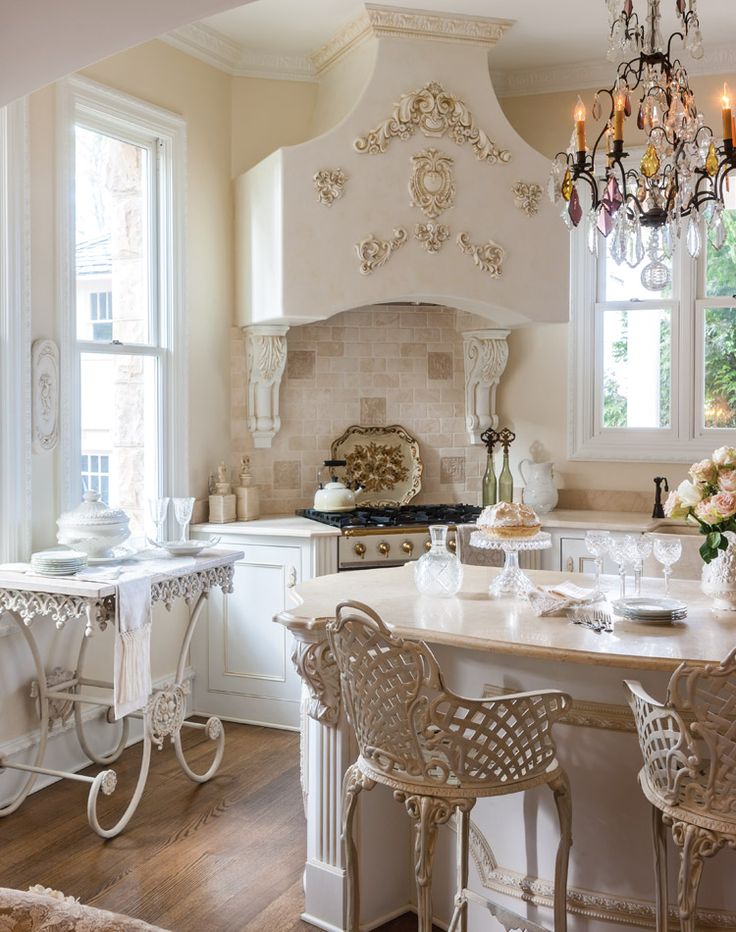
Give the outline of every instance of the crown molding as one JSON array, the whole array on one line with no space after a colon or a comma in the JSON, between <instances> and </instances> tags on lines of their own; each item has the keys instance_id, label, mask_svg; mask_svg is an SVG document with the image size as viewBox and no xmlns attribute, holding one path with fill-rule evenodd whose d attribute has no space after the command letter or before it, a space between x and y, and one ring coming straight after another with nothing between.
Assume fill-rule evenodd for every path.
<instances>
[{"instance_id":1,"label":"crown molding","mask_svg":"<svg viewBox=\"0 0 736 932\"><path fill-rule=\"evenodd\" d=\"M243 49L238 65L233 72L235 76L309 82L315 82L318 76L312 62L308 56L289 55L276 52Z\"/></svg>"},{"instance_id":2,"label":"crown molding","mask_svg":"<svg viewBox=\"0 0 736 932\"><path fill-rule=\"evenodd\" d=\"M560 65L537 69L522 69L510 71L496 71L491 67L494 90L499 98L526 96L611 86L616 68L604 59ZM684 55L683 62L690 75L709 75L733 72L736 68L736 44L713 47L708 47L704 58L698 61Z\"/></svg>"}]
</instances>

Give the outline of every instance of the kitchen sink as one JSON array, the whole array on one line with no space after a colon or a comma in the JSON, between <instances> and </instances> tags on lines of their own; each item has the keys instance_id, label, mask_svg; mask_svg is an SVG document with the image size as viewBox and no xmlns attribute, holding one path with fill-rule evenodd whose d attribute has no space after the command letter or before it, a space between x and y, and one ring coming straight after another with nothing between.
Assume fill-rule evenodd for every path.
<instances>
[{"instance_id":1,"label":"kitchen sink","mask_svg":"<svg viewBox=\"0 0 736 932\"><path fill-rule=\"evenodd\" d=\"M671 535L687 537L694 536L700 536L700 529L691 525L666 523L654 521L647 529L648 533L653 533L659 535Z\"/></svg>"}]
</instances>

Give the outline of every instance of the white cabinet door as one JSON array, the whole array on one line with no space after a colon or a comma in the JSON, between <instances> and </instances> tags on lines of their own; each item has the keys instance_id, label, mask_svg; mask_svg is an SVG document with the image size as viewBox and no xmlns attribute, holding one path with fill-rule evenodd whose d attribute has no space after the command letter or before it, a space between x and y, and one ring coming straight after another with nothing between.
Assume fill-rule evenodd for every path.
<instances>
[{"instance_id":1,"label":"white cabinet door","mask_svg":"<svg viewBox=\"0 0 736 932\"><path fill-rule=\"evenodd\" d=\"M566 572L585 573L595 574L595 564L594 559L587 548L584 538L561 537L559 542L560 564L560 569Z\"/></svg>"},{"instance_id":2,"label":"white cabinet door","mask_svg":"<svg viewBox=\"0 0 736 932\"><path fill-rule=\"evenodd\" d=\"M298 729L301 683L291 663L292 638L286 628L273 622L273 617L289 605L289 589L301 581L303 556L308 542L282 541L278 542L234 545L244 552L244 558L235 563L234 592L227 597L218 589L211 594L209 601L209 624L201 627L206 633L206 645L199 639L193 659L197 676L195 682L195 709L202 714L215 714L230 720Z\"/></svg>"}]
</instances>

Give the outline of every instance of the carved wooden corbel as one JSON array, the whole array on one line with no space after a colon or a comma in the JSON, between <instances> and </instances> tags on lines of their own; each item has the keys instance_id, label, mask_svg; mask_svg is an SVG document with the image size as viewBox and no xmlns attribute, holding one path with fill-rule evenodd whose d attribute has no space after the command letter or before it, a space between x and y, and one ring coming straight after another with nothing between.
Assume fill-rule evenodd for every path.
<instances>
[{"instance_id":1,"label":"carved wooden corbel","mask_svg":"<svg viewBox=\"0 0 736 932\"><path fill-rule=\"evenodd\" d=\"M246 342L246 362L248 383L247 406L247 427L253 436L255 448L271 448L273 437L280 431L279 401L280 386L286 362L287 350L286 334L288 326L260 326L256 325L243 328Z\"/></svg>"},{"instance_id":2,"label":"carved wooden corbel","mask_svg":"<svg viewBox=\"0 0 736 932\"><path fill-rule=\"evenodd\" d=\"M496 390L507 363L508 357L507 330L495 329L464 332L465 404L466 424L471 444L481 444L480 435L489 427L497 428L498 418L496 412Z\"/></svg>"}]
</instances>

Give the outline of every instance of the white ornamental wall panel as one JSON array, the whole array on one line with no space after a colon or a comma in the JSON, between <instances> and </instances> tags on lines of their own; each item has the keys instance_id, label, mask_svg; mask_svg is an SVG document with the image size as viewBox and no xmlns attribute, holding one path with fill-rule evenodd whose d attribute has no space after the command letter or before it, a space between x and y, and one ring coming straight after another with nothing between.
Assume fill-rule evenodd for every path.
<instances>
[{"instance_id":1,"label":"white ornamental wall panel","mask_svg":"<svg viewBox=\"0 0 736 932\"><path fill-rule=\"evenodd\" d=\"M57 345L50 339L40 339L33 342L32 354L33 451L37 453L51 452L57 446L59 438L59 351Z\"/></svg>"}]
</instances>

